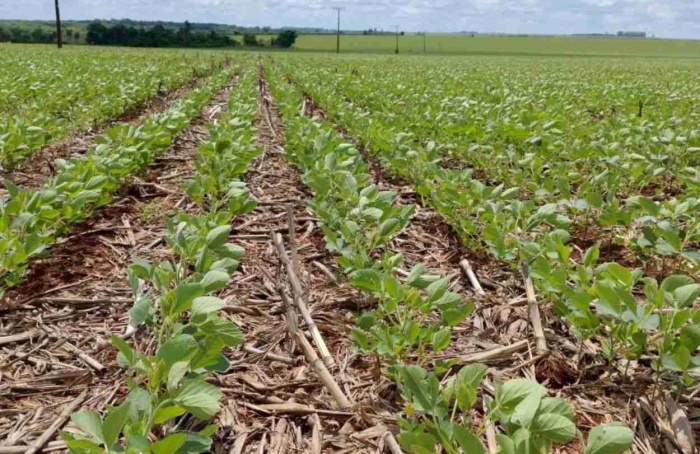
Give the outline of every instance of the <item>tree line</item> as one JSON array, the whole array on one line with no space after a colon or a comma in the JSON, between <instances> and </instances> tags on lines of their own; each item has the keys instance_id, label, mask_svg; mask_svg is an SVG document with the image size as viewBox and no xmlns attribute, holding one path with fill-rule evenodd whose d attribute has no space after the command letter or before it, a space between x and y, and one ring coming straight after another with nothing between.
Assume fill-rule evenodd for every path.
<instances>
[{"instance_id":1,"label":"tree line","mask_svg":"<svg viewBox=\"0 0 700 454\"><path fill-rule=\"evenodd\" d=\"M19 27L12 27L8 29L0 26L0 42L31 43L54 43L56 40L56 32L52 30L48 30L38 27L30 30L30 29ZM81 35L79 31L75 31L71 29L64 30L64 40L77 43L81 40Z\"/></svg>"},{"instance_id":2,"label":"tree line","mask_svg":"<svg viewBox=\"0 0 700 454\"><path fill-rule=\"evenodd\" d=\"M88 25L85 42L90 45L107 45L131 47L193 47L202 48L246 46L262 47L267 46L286 48L293 46L298 36L297 32L293 30L284 30L267 40L263 40L252 34L244 34L242 43L231 37L213 30L207 31L196 31L188 21L179 29L167 28L160 24L147 28L128 26L121 24L110 26L105 25L99 22L94 22ZM8 29L0 27L0 42L33 43L52 43L56 41L56 31L47 31L41 28L37 28L31 31L25 28L15 27ZM70 29L65 31L64 36L68 38L68 42L80 42L81 33Z\"/></svg>"}]
</instances>

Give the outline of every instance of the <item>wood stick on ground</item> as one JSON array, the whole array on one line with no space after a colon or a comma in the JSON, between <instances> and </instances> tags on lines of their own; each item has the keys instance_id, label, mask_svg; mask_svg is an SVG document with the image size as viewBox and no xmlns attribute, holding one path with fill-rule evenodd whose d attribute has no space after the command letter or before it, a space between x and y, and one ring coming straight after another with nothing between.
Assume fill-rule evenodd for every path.
<instances>
[{"instance_id":1,"label":"wood stick on ground","mask_svg":"<svg viewBox=\"0 0 700 454\"><path fill-rule=\"evenodd\" d=\"M276 361L291 365L294 365L295 363L294 359L279 355L256 348L249 344L243 345L243 350L248 353L258 355L263 355L263 359L268 359L272 361Z\"/></svg>"},{"instance_id":2,"label":"wood stick on ground","mask_svg":"<svg viewBox=\"0 0 700 454\"><path fill-rule=\"evenodd\" d=\"M536 343L536 349L538 354L546 353L548 349L541 319L540 312L536 297L533 283L530 275L528 266L523 264L522 269L522 273L525 285L526 293L528 301L528 315L530 324L532 328Z\"/></svg>"},{"instance_id":3,"label":"wood stick on ground","mask_svg":"<svg viewBox=\"0 0 700 454\"><path fill-rule=\"evenodd\" d=\"M313 454L322 454L322 428L318 414L312 414L309 418L309 422L312 427L311 452Z\"/></svg>"},{"instance_id":4,"label":"wood stick on ground","mask_svg":"<svg viewBox=\"0 0 700 454\"><path fill-rule=\"evenodd\" d=\"M0 337L0 345L4 345L9 344L16 342L25 341L31 339L37 335L37 330L30 330L23 333L18 334L14 335L4 336Z\"/></svg>"},{"instance_id":5,"label":"wood stick on ground","mask_svg":"<svg viewBox=\"0 0 700 454\"><path fill-rule=\"evenodd\" d=\"M490 454L495 454L499 451L497 442L495 429L491 420L487 418L485 422L485 430L488 449ZM492 386L487 378L484 383L490 387ZM486 402L484 400L483 404L485 409L487 407Z\"/></svg>"},{"instance_id":6,"label":"wood stick on ground","mask_svg":"<svg viewBox=\"0 0 700 454\"><path fill-rule=\"evenodd\" d=\"M289 242L291 254L292 264L294 270L297 276L303 281L304 278L302 274L298 254L296 240L295 223L295 219L294 215L293 206L287 205L286 209L287 215L288 224Z\"/></svg>"},{"instance_id":7,"label":"wood stick on ground","mask_svg":"<svg viewBox=\"0 0 700 454\"><path fill-rule=\"evenodd\" d=\"M350 408L352 405L332 376L311 345L301 331L297 331L294 335L296 341L303 351L307 361L314 369L317 373L319 377L331 394L334 399L342 409Z\"/></svg>"},{"instance_id":8,"label":"wood stick on ground","mask_svg":"<svg viewBox=\"0 0 700 454\"><path fill-rule=\"evenodd\" d=\"M64 425L70 416L84 400L88 394L88 390L86 389L72 402L68 405L50 427L43 432L39 437L25 452L25 454L33 454L41 450L52 437L57 430Z\"/></svg>"},{"instance_id":9,"label":"wood stick on ground","mask_svg":"<svg viewBox=\"0 0 700 454\"><path fill-rule=\"evenodd\" d=\"M303 291L299 280L288 257L282 241L282 237L279 233L271 232L272 238L277 250L279 258L282 263L285 267L290 281L294 300L300 311L318 348L326 367L331 368L335 363L309 311L306 303L303 298Z\"/></svg>"},{"instance_id":10,"label":"wood stick on ground","mask_svg":"<svg viewBox=\"0 0 700 454\"><path fill-rule=\"evenodd\" d=\"M460 262L460 266L467 276L471 284L475 290L478 296L485 296L486 294L476 276L468 260L464 259Z\"/></svg>"},{"instance_id":11,"label":"wood stick on ground","mask_svg":"<svg viewBox=\"0 0 700 454\"><path fill-rule=\"evenodd\" d=\"M384 437L385 444L389 451L393 454L403 454L403 452L400 447L400 446L392 433L387 431Z\"/></svg>"},{"instance_id":12,"label":"wood stick on ground","mask_svg":"<svg viewBox=\"0 0 700 454\"><path fill-rule=\"evenodd\" d=\"M500 347L485 351L454 357L445 357L440 359L456 358L459 364L466 364L484 362L506 355L521 351L526 350L528 345L529 340L522 340L506 346Z\"/></svg>"},{"instance_id":13,"label":"wood stick on ground","mask_svg":"<svg viewBox=\"0 0 700 454\"><path fill-rule=\"evenodd\" d=\"M22 454L32 447L24 445L16 445L14 446L0 446L0 454ZM61 440L57 440L46 444L43 448L43 452L58 450L66 450L66 444Z\"/></svg>"},{"instance_id":14,"label":"wood stick on ground","mask_svg":"<svg viewBox=\"0 0 700 454\"><path fill-rule=\"evenodd\" d=\"M94 369L99 372L104 370L106 367L98 361L71 343L67 341L64 337L57 333L46 328L47 327L42 327L43 331L50 336L54 336L62 340L66 340L62 345L65 349L73 353L78 356L81 360Z\"/></svg>"}]
</instances>

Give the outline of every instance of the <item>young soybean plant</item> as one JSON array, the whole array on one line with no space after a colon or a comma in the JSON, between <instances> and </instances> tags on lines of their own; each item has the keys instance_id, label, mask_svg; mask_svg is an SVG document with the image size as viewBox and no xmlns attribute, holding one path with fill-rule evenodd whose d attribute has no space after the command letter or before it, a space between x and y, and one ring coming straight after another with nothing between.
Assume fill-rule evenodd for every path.
<instances>
[{"instance_id":1,"label":"young soybean plant","mask_svg":"<svg viewBox=\"0 0 700 454\"><path fill-rule=\"evenodd\" d=\"M399 367L398 380L402 395L406 403L406 414L408 418L400 422L402 430L397 438L406 451L417 454L434 454L438 448L449 454L485 454L485 450L471 424L468 414L477 401L481 381L486 374L486 366L476 364L464 367L458 374L441 385L436 374L427 372L417 365ZM485 399L487 418L497 423L504 432L496 435L500 454L550 454L554 444L568 443L580 435L574 423L574 411L564 399L547 397L547 390L536 382L523 379L516 379L496 384L493 398ZM630 449L633 437L632 430L621 424L605 424L590 431L584 454L617 454Z\"/></svg>"},{"instance_id":2,"label":"young soybean plant","mask_svg":"<svg viewBox=\"0 0 700 454\"><path fill-rule=\"evenodd\" d=\"M121 337L113 336L112 343L119 351L117 364L134 372L134 378L128 380L129 395L121 406L110 409L103 420L95 411L80 412L73 415L72 420L87 436L78 436L64 432L63 437L72 453L197 453L207 451L212 443L210 437L216 430L216 425L209 425L199 432L171 432L168 425L173 419L188 414L203 421L210 420L219 410L220 390L205 381L209 373L227 371L229 364L222 352L224 348L239 346L243 338L237 327L216 313L226 304L220 299L209 295L227 285L231 274L237 267L242 250L226 242L230 232L229 225L217 226L212 214L202 217L180 215L180 222L169 222L166 240L180 256L179 263L163 262L154 265L138 259L130 269L130 279L137 301L131 312L131 325L146 323L153 326L158 346L153 357L134 350ZM150 297L142 292L142 281L150 282L154 292L160 295L155 306L150 305ZM154 433L163 434L159 441L152 442Z\"/></svg>"}]
</instances>

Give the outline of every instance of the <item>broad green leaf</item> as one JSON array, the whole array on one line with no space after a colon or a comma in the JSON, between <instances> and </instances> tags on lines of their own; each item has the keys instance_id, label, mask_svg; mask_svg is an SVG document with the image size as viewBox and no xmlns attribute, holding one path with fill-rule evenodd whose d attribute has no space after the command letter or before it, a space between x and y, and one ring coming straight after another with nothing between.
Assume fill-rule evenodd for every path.
<instances>
[{"instance_id":1,"label":"broad green leaf","mask_svg":"<svg viewBox=\"0 0 700 454\"><path fill-rule=\"evenodd\" d=\"M197 342L191 335L181 334L161 345L156 354L157 358L163 360L168 367L179 361L189 358L196 353L197 347Z\"/></svg>"},{"instance_id":2,"label":"broad green leaf","mask_svg":"<svg viewBox=\"0 0 700 454\"><path fill-rule=\"evenodd\" d=\"M226 304L221 298L207 296L203 296L194 299L192 307L192 316L203 315L215 312L226 306Z\"/></svg>"},{"instance_id":3,"label":"broad green leaf","mask_svg":"<svg viewBox=\"0 0 700 454\"><path fill-rule=\"evenodd\" d=\"M212 249L216 249L226 243L230 234L231 228L229 225L223 225L215 228L208 232L206 239L207 246Z\"/></svg>"},{"instance_id":4,"label":"broad green leaf","mask_svg":"<svg viewBox=\"0 0 700 454\"><path fill-rule=\"evenodd\" d=\"M542 398L542 394L535 392L526 396L515 408L511 416L511 421L521 427L530 428L532 422L539 408Z\"/></svg>"},{"instance_id":5,"label":"broad green leaf","mask_svg":"<svg viewBox=\"0 0 700 454\"><path fill-rule=\"evenodd\" d=\"M688 285L693 284L693 280L690 277L682 275L675 275L665 278L662 283L661 286L665 291L673 293L677 289L684 286Z\"/></svg>"},{"instance_id":6,"label":"broad green leaf","mask_svg":"<svg viewBox=\"0 0 700 454\"><path fill-rule=\"evenodd\" d=\"M175 289L174 296L173 316L177 316L186 311L191 309L194 299L201 296L205 293L203 286L198 283L190 283L188 284L181 284Z\"/></svg>"},{"instance_id":7,"label":"broad green leaf","mask_svg":"<svg viewBox=\"0 0 700 454\"><path fill-rule=\"evenodd\" d=\"M485 454L485 451L479 439L465 428L461 426L454 426L453 435L459 446L465 454Z\"/></svg>"},{"instance_id":8,"label":"broad green leaf","mask_svg":"<svg viewBox=\"0 0 700 454\"><path fill-rule=\"evenodd\" d=\"M194 379L185 381L178 395L174 397L175 403L183 407L188 411L200 419L207 420L213 417L219 410L219 404L222 394L215 386L198 379Z\"/></svg>"},{"instance_id":9,"label":"broad green leaf","mask_svg":"<svg viewBox=\"0 0 700 454\"><path fill-rule=\"evenodd\" d=\"M94 411L82 411L71 414L71 418L78 428L90 436L99 443L104 444L104 440L102 430L102 421L99 414Z\"/></svg>"},{"instance_id":10,"label":"broad green leaf","mask_svg":"<svg viewBox=\"0 0 700 454\"><path fill-rule=\"evenodd\" d=\"M537 382L525 379L514 379L502 384L496 388L496 400L501 408L508 411L512 410L524 399L529 395L536 394L544 396L546 392L544 388Z\"/></svg>"},{"instance_id":11,"label":"broad green leaf","mask_svg":"<svg viewBox=\"0 0 700 454\"><path fill-rule=\"evenodd\" d=\"M190 366L190 361L188 360L186 361L178 361L172 364L169 371L168 370L167 387L168 391L172 392L176 390L180 382L189 370Z\"/></svg>"},{"instance_id":12,"label":"broad green leaf","mask_svg":"<svg viewBox=\"0 0 700 454\"><path fill-rule=\"evenodd\" d=\"M575 417L573 409L568 403L565 399L559 398L555 398L545 397L542 401L539 408L539 413L542 414L552 413L553 414L557 414L573 421Z\"/></svg>"},{"instance_id":13,"label":"broad green leaf","mask_svg":"<svg viewBox=\"0 0 700 454\"><path fill-rule=\"evenodd\" d=\"M551 441L559 443L567 443L572 440L576 436L577 430L575 424L570 419L557 414L549 413L547 414L537 415L532 422L531 431Z\"/></svg>"},{"instance_id":14,"label":"broad green leaf","mask_svg":"<svg viewBox=\"0 0 700 454\"><path fill-rule=\"evenodd\" d=\"M631 449L634 437L634 433L626 425L618 423L612 423L595 427L590 431L587 444L585 450L585 454L616 454L624 452Z\"/></svg>"},{"instance_id":15,"label":"broad green leaf","mask_svg":"<svg viewBox=\"0 0 700 454\"><path fill-rule=\"evenodd\" d=\"M156 412L154 418L154 424L162 424L171 419L181 415L186 412L185 408L178 406L168 406L164 407L160 407Z\"/></svg>"},{"instance_id":16,"label":"broad green leaf","mask_svg":"<svg viewBox=\"0 0 700 454\"><path fill-rule=\"evenodd\" d=\"M230 278L229 274L227 272L219 270L212 270L207 272L200 283L203 288L205 293L210 293L225 287L228 285Z\"/></svg>"},{"instance_id":17,"label":"broad green leaf","mask_svg":"<svg viewBox=\"0 0 700 454\"><path fill-rule=\"evenodd\" d=\"M152 453L157 454L175 454L182 447L185 442L186 438L186 434L182 433L174 433L169 435L163 439L153 444L151 448Z\"/></svg>"},{"instance_id":18,"label":"broad green leaf","mask_svg":"<svg viewBox=\"0 0 700 454\"><path fill-rule=\"evenodd\" d=\"M449 345L452 331L448 326L434 333L432 337L432 346L435 351L440 351L446 349Z\"/></svg>"},{"instance_id":19,"label":"broad green leaf","mask_svg":"<svg viewBox=\"0 0 700 454\"><path fill-rule=\"evenodd\" d=\"M403 390L416 409L421 412L435 415L436 409L440 395L439 388L439 383L434 374L428 374L419 366L413 365L405 366L400 369L401 379Z\"/></svg>"},{"instance_id":20,"label":"broad green leaf","mask_svg":"<svg viewBox=\"0 0 700 454\"><path fill-rule=\"evenodd\" d=\"M107 415L103 423L102 430L104 441L106 446L111 448L118 439L121 432L127 420L130 409L130 402L126 400L121 406L111 409Z\"/></svg>"},{"instance_id":21,"label":"broad green leaf","mask_svg":"<svg viewBox=\"0 0 700 454\"><path fill-rule=\"evenodd\" d=\"M125 363L130 366L134 365L136 358L134 352L125 340L120 337L116 335L112 335L111 342L118 350Z\"/></svg>"},{"instance_id":22,"label":"broad green leaf","mask_svg":"<svg viewBox=\"0 0 700 454\"><path fill-rule=\"evenodd\" d=\"M380 292L382 288L382 283L381 275L378 271L371 269L365 269L352 272L348 277L348 278L353 285L359 288L373 293Z\"/></svg>"},{"instance_id":23,"label":"broad green leaf","mask_svg":"<svg viewBox=\"0 0 700 454\"><path fill-rule=\"evenodd\" d=\"M700 295L700 284L691 284L689 285L685 285L677 288L673 291L675 306L681 308L686 307L690 307L697 299Z\"/></svg>"}]
</instances>

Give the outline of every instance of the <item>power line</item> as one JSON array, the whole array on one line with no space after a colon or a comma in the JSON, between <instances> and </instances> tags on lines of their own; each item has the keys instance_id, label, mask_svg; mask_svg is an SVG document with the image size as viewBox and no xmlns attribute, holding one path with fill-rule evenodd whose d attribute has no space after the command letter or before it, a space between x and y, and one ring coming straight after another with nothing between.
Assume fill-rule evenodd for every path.
<instances>
[{"instance_id":1,"label":"power line","mask_svg":"<svg viewBox=\"0 0 700 454\"><path fill-rule=\"evenodd\" d=\"M336 53L340 54L340 12L346 8L343 7L332 7L332 9L336 10L337 14L337 36L336 49Z\"/></svg>"}]
</instances>

